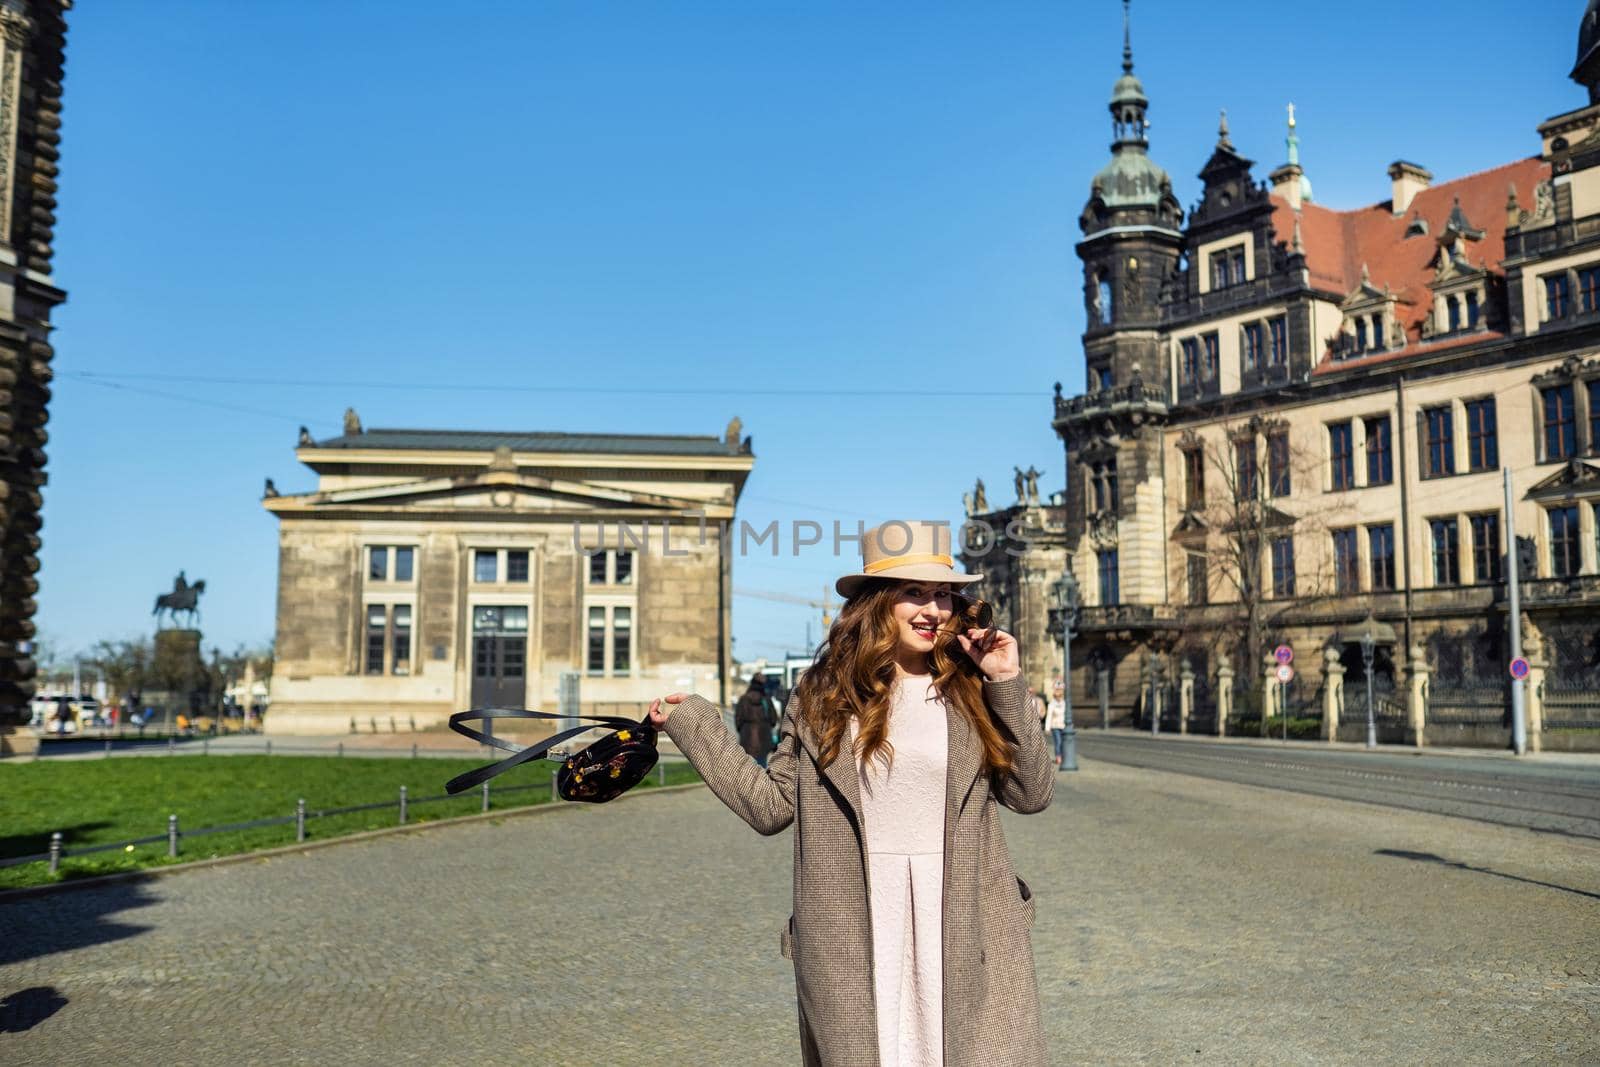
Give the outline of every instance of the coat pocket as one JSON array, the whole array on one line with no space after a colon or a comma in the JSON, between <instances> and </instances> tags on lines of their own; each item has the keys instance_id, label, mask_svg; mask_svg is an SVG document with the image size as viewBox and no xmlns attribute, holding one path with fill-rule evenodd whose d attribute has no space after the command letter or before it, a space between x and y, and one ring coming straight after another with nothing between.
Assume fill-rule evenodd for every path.
<instances>
[{"instance_id":1,"label":"coat pocket","mask_svg":"<svg viewBox=\"0 0 1600 1067\"><path fill-rule=\"evenodd\" d=\"M1026 923L1030 928L1034 923L1036 908L1035 901L1031 887L1018 875L1016 880Z\"/></svg>"},{"instance_id":2,"label":"coat pocket","mask_svg":"<svg viewBox=\"0 0 1600 1067\"><path fill-rule=\"evenodd\" d=\"M794 957L793 950L794 920L792 915L782 929L780 935L780 952L783 957L792 961Z\"/></svg>"}]
</instances>

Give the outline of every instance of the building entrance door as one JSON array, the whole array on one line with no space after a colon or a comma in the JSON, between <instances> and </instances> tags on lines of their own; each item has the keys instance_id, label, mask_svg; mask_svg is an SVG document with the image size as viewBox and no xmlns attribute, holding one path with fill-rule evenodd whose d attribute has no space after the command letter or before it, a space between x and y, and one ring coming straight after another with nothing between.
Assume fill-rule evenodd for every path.
<instances>
[{"instance_id":1,"label":"building entrance door","mask_svg":"<svg viewBox=\"0 0 1600 1067\"><path fill-rule=\"evenodd\" d=\"M523 707L526 699L526 673L529 609L524 606L476 606L472 613L473 678L471 699L474 707Z\"/></svg>"}]
</instances>

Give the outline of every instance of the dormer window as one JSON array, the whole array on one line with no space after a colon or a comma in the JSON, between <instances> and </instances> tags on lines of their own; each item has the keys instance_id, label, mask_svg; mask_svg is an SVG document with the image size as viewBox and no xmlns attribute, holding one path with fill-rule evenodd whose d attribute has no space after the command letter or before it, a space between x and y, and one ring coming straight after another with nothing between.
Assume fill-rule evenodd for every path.
<instances>
[{"instance_id":1,"label":"dormer window","mask_svg":"<svg viewBox=\"0 0 1600 1067\"><path fill-rule=\"evenodd\" d=\"M1211 273L1211 288L1216 291L1247 282L1244 245L1240 245L1212 253L1210 257Z\"/></svg>"}]
</instances>

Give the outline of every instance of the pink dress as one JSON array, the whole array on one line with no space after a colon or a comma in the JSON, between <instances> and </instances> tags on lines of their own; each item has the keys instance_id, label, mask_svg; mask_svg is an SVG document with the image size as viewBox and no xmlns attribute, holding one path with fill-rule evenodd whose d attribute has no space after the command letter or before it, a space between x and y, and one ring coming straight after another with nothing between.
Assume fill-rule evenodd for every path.
<instances>
[{"instance_id":1,"label":"pink dress","mask_svg":"<svg viewBox=\"0 0 1600 1067\"><path fill-rule=\"evenodd\" d=\"M899 678L892 693L888 735L893 748L892 766L886 771L879 758L859 767L867 852L880 1067L940 1067L942 1063L942 935L944 822L948 739L946 711L929 675ZM852 740L858 725L851 720Z\"/></svg>"}]
</instances>

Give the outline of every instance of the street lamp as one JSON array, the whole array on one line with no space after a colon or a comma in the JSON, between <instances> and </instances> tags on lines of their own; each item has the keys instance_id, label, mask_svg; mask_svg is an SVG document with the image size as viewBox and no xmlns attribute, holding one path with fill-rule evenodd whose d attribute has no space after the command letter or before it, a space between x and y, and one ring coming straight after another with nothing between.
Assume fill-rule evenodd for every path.
<instances>
[{"instance_id":1,"label":"street lamp","mask_svg":"<svg viewBox=\"0 0 1600 1067\"><path fill-rule=\"evenodd\" d=\"M1065 750L1062 766L1064 770L1077 770L1076 745L1071 692L1071 643L1079 608L1079 584L1069 569L1063 573L1051 586L1050 632L1060 635L1063 652L1063 689Z\"/></svg>"},{"instance_id":2,"label":"street lamp","mask_svg":"<svg viewBox=\"0 0 1600 1067\"><path fill-rule=\"evenodd\" d=\"M1369 612L1359 638L1362 651L1366 688L1367 736L1366 744L1369 749L1376 748L1373 691L1373 667L1375 655L1376 637L1373 615Z\"/></svg>"}]
</instances>

